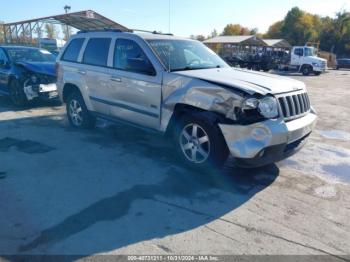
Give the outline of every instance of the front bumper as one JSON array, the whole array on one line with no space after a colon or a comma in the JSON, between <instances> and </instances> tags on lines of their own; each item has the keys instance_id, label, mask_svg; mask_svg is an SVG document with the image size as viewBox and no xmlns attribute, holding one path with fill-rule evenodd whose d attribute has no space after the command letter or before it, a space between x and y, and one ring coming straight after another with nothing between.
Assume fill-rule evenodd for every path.
<instances>
[{"instance_id":1,"label":"front bumper","mask_svg":"<svg viewBox=\"0 0 350 262\"><path fill-rule=\"evenodd\" d=\"M227 125L221 124L219 125L231 154L236 160L244 166L261 166L280 161L292 155L301 149L307 136L312 132L316 124L317 118L316 114L313 111L303 117L286 123L283 119L272 120L268 120L250 125Z\"/></svg>"},{"instance_id":2,"label":"front bumper","mask_svg":"<svg viewBox=\"0 0 350 262\"><path fill-rule=\"evenodd\" d=\"M315 72L319 72L323 73L326 72L326 67L322 66L322 67L317 66L313 66L313 71Z\"/></svg>"},{"instance_id":3,"label":"front bumper","mask_svg":"<svg viewBox=\"0 0 350 262\"><path fill-rule=\"evenodd\" d=\"M52 84L48 84L32 85L25 85L24 87L24 91L28 100L32 100L35 98L49 99L53 99L58 98L58 94L57 85L54 83L50 83Z\"/></svg>"}]
</instances>

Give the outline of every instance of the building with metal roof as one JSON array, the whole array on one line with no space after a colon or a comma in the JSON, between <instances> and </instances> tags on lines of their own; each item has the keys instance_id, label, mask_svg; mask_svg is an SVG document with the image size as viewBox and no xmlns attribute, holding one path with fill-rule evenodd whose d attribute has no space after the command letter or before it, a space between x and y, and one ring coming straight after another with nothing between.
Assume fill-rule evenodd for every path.
<instances>
[{"instance_id":1,"label":"building with metal roof","mask_svg":"<svg viewBox=\"0 0 350 262\"><path fill-rule=\"evenodd\" d=\"M286 40L282 39L261 39L265 42L266 46L274 48L278 48L289 49L292 47Z\"/></svg>"},{"instance_id":2,"label":"building with metal roof","mask_svg":"<svg viewBox=\"0 0 350 262\"><path fill-rule=\"evenodd\" d=\"M253 35L250 35L246 36L218 36L204 41L203 43L208 44L206 45L217 44L226 44L239 45L258 46L266 46L265 42L261 39Z\"/></svg>"}]
</instances>

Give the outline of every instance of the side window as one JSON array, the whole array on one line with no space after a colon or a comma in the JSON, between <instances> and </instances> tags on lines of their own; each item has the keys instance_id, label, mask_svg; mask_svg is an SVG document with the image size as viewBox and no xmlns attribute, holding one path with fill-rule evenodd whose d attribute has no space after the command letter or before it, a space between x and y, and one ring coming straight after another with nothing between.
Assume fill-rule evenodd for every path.
<instances>
[{"instance_id":1,"label":"side window","mask_svg":"<svg viewBox=\"0 0 350 262\"><path fill-rule=\"evenodd\" d=\"M100 66L107 66L108 61L108 57L111 40L111 38L91 38L88 43L85 50L83 59L83 63L91 65Z\"/></svg>"},{"instance_id":2,"label":"side window","mask_svg":"<svg viewBox=\"0 0 350 262\"><path fill-rule=\"evenodd\" d=\"M66 49L62 58L62 60L72 62L77 62L81 48L85 40L84 38L79 38L72 40Z\"/></svg>"},{"instance_id":3,"label":"side window","mask_svg":"<svg viewBox=\"0 0 350 262\"><path fill-rule=\"evenodd\" d=\"M304 55L303 49L301 48L296 48L294 52L295 55L302 56Z\"/></svg>"},{"instance_id":4,"label":"side window","mask_svg":"<svg viewBox=\"0 0 350 262\"><path fill-rule=\"evenodd\" d=\"M131 40L123 39L117 39L115 47L114 56L114 68L125 71L149 75L155 75L156 73L154 68L150 61L141 48L137 43Z\"/></svg>"}]
</instances>

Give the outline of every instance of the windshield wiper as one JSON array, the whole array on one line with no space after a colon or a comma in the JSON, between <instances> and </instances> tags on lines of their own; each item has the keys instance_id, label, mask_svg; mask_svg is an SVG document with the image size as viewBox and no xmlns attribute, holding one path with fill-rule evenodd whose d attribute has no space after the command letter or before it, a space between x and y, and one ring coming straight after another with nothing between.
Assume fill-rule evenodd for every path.
<instances>
[{"instance_id":1,"label":"windshield wiper","mask_svg":"<svg viewBox=\"0 0 350 262\"><path fill-rule=\"evenodd\" d=\"M198 70L212 69L217 68L222 68L220 67L222 66L218 65L214 67L189 67L189 66L182 68L171 69L171 72L182 71Z\"/></svg>"},{"instance_id":2,"label":"windshield wiper","mask_svg":"<svg viewBox=\"0 0 350 262\"><path fill-rule=\"evenodd\" d=\"M182 71L187 71L200 69L202 68L187 67L183 67L185 68L181 68L171 69L171 72Z\"/></svg>"}]
</instances>

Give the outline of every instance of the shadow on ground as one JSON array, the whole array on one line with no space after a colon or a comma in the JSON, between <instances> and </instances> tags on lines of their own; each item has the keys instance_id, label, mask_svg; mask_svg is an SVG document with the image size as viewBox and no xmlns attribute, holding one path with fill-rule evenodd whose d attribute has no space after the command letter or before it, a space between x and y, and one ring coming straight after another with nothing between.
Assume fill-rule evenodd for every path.
<instances>
[{"instance_id":1,"label":"shadow on ground","mask_svg":"<svg viewBox=\"0 0 350 262\"><path fill-rule=\"evenodd\" d=\"M91 144L99 148L113 149L119 148L115 158L141 158L159 167L163 171L158 174L148 174L154 176L159 176L161 182L153 184L141 184L135 180L132 186L117 192L112 196L97 200L88 206L77 206L74 214L68 214L62 221L48 228L43 228L41 232L34 237L30 237L18 244L18 254L40 254L41 250L49 250L53 248L55 254L66 254L66 250L58 248L63 242L73 248L67 252L83 256L111 251L147 240L166 237L189 231L207 224L222 217L226 214L234 211L247 202L258 193L272 184L279 174L279 169L274 165L263 168L251 170L246 170L233 167L230 163L221 170L206 170L201 172L189 170L174 158L173 145L169 141L161 137L130 127L119 125L111 125L105 122L100 122L97 130L78 133L83 136L81 143ZM69 147L69 140L72 135L73 130L67 127L65 123L49 117L32 118L32 124L27 121L22 125L41 125L55 127L57 134L62 133L67 136L67 144L61 147ZM123 183L116 174L112 180L99 180L99 187L107 186L112 183L117 184ZM117 166L111 172L118 174L128 173L128 169L118 170ZM46 184L37 183L38 190ZM102 224L97 231L91 228ZM51 202L60 201L58 194L54 196L58 198ZM97 185L91 184L85 188L92 188ZM45 216L46 210L42 210L41 216ZM172 252L165 247L160 247L164 250ZM60 170L56 170L55 174L60 174ZM1 125L7 121L0 121ZM81 197L78 193L75 198ZM55 187L60 187L59 182ZM97 183L93 179L91 183ZM43 141L32 141L38 143ZM7 142L12 141L7 138Z\"/></svg>"},{"instance_id":2,"label":"shadow on ground","mask_svg":"<svg viewBox=\"0 0 350 262\"><path fill-rule=\"evenodd\" d=\"M29 101L28 105L19 107L14 105L11 101L9 97L0 95L0 113L9 112L17 112L25 110L29 111L33 109L44 108L50 107L53 111L54 110L61 106L61 102L57 99L44 101L40 100Z\"/></svg>"}]
</instances>

